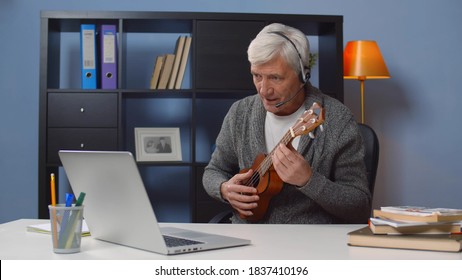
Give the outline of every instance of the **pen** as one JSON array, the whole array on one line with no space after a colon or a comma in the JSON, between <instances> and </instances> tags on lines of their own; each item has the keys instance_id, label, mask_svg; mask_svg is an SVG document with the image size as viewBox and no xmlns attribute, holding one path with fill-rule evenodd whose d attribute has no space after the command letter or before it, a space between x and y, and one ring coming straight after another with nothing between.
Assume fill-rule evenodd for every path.
<instances>
[{"instance_id":1,"label":"pen","mask_svg":"<svg viewBox=\"0 0 462 280\"><path fill-rule=\"evenodd\" d=\"M81 192L79 195L79 196L75 205L76 206L81 206L83 204L83 200L84 200L86 194L85 192Z\"/></svg>"},{"instance_id":2,"label":"pen","mask_svg":"<svg viewBox=\"0 0 462 280\"><path fill-rule=\"evenodd\" d=\"M74 195L72 194L66 193L66 201L65 206L68 207L72 206L72 202L74 198Z\"/></svg>"},{"instance_id":3,"label":"pen","mask_svg":"<svg viewBox=\"0 0 462 280\"><path fill-rule=\"evenodd\" d=\"M61 223L61 228L58 241L60 245L59 247L62 248L64 245L64 243L66 227L68 223L70 212L70 210L64 210L64 212ZM66 201L65 205L66 207L70 207L72 206L72 202L74 198L74 195L72 194L66 193Z\"/></svg>"}]
</instances>

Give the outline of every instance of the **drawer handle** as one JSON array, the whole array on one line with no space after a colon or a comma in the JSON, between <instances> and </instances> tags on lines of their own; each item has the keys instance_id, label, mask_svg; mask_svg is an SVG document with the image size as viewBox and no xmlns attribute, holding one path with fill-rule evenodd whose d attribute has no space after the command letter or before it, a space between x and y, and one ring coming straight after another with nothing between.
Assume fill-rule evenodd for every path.
<instances>
[{"instance_id":1,"label":"drawer handle","mask_svg":"<svg viewBox=\"0 0 462 280\"><path fill-rule=\"evenodd\" d=\"M85 110L82 106L80 109L81 114L82 112L83 114Z\"/></svg>"}]
</instances>

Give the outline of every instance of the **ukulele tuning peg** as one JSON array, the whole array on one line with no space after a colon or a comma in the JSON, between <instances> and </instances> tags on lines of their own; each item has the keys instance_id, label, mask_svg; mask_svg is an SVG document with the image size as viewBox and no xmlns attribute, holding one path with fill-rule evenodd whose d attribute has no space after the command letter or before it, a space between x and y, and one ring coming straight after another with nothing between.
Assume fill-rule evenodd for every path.
<instances>
[{"instance_id":1,"label":"ukulele tuning peg","mask_svg":"<svg viewBox=\"0 0 462 280\"><path fill-rule=\"evenodd\" d=\"M324 130L324 126L321 124L319 127L321 132L325 131Z\"/></svg>"},{"instance_id":2,"label":"ukulele tuning peg","mask_svg":"<svg viewBox=\"0 0 462 280\"><path fill-rule=\"evenodd\" d=\"M315 137L313 133L314 132L309 132L309 134L308 134L311 139L314 139Z\"/></svg>"}]
</instances>

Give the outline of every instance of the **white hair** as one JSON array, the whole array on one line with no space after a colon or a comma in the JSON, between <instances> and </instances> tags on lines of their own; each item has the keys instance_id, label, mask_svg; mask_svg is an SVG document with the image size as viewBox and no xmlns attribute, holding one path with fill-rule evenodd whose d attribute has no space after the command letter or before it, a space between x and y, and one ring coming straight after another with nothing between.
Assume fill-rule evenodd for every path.
<instances>
[{"instance_id":1,"label":"white hair","mask_svg":"<svg viewBox=\"0 0 462 280\"><path fill-rule=\"evenodd\" d=\"M304 71L303 76L309 69L309 43L305 34L299 30L295 28L278 23L273 23L263 28L250 44L247 51L249 61L251 65L258 65L266 63L278 55L282 56L296 73L301 73L300 60Z\"/></svg>"}]
</instances>

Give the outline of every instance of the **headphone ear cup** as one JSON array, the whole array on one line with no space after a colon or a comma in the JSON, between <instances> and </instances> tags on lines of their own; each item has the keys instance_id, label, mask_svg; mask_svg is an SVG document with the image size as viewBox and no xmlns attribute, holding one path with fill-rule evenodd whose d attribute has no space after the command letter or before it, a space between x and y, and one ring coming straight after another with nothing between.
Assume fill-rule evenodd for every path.
<instances>
[{"instance_id":1,"label":"headphone ear cup","mask_svg":"<svg viewBox=\"0 0 462 280\"><path fill-rule=\"evenodd\" d=\"M299 78L302 83L306 83L310 78L311 74L310 76L310 70L308 68L304 67L303 72L302 70L299 74Z\"/></svg>"},{"instance_id":2,"label":"headphone ear cup","mask_svg":"<svg viewBox=\"0 0 462 280\"><path fill-rule=\"evenodd\" d=\"M305 83L309 80L311 76L310 69L306 68L305 79Z\"/></svg>"}]
</instances>

